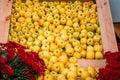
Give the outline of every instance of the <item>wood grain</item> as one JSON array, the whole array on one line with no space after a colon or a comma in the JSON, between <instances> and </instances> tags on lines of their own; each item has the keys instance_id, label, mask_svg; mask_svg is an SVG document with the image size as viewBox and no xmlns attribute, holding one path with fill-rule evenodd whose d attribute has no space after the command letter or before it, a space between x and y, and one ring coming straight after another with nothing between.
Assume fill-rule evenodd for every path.
<instances>
[{"instance_id":1,"label":"wood grain","mask_svg":"<svg viewBox=\"0 0 120 80\"><path fill-rule=\"evenodd\" d=\"M118 51L116 40L115 35L113 23L111 13L109 4L109 0L96 0L97 7L99 19L100 27L101 31L102 39L103 44L104 52L111 51L113 52Z\"/></svg>"},{"instance_id":2,"label":"wood grain","mask_svg":"<svg viewBox=\"0 0 120 80\"><path fill-rule=\"evenodd\" d=\"M106 64L106 60L105 59L99 60L93 60L81 59L82 60L78 60L78 65L79 63L81 67L86 68L89 66L93 66L99 68L104 68Z\"/></svg>"},{"instance_id":3,"label":"wood grain","mask_svg":"<svg viewBox=\"0 0 120 80\"><path fill-rule=\"evenodd\" d=\"M117 45L116 41L114 28L112 19L109 5L109 1L107 0L96 0L97 7L99 19L101 33L103 46L104 50L104 53L108 51L113 51L111 52L118 51ZM92 60L81 59L77 61L79 62L78 63L83 67L86 68L91 65L96 67L101 68L105 67L106 63L106 60L105 59L101 60Z\"/></svg>"},{"instance_id":4,"label":"wood grain","mask_svg":"<svg viewBox=\"0 0 120 80\"><path fill-rule=\"evenodd\" d=\"M12 4L12 0L0 0L0 43L4 43L7 42L8 38L8 34L9 30L10 20L11 10Z\"/></svg>"}]
</instances>

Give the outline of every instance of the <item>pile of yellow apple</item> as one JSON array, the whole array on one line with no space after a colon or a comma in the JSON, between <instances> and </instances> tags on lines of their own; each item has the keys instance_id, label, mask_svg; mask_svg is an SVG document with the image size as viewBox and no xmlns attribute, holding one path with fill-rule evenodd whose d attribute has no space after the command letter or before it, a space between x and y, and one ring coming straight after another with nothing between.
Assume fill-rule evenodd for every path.
<instances>
[{"instance_id":1,"label":"pile of yellow apple","mask_svg":"<svg viewBox=\"0 0 120 80\"><path fill-rule=\"evenodd\" d=\"M99 25L96 5L93 1L83 2L77 0L73 2L74 1L59 1L56 0L54 1L25 0L13 0L11 19L10 27L8 39L12 41L17 42L27 47L29 50L37 52L44 60L47 67L47 70L44 77L40 77L39 80L77 80L78 75L83 80L93 80L95 79L97 75L97 71L95 67L91 66L90 66L86 69L84 69L77 64L77 60L82 58L89 59L102 59L103 57L103 51Z\"/></svg>"}]
</instances>

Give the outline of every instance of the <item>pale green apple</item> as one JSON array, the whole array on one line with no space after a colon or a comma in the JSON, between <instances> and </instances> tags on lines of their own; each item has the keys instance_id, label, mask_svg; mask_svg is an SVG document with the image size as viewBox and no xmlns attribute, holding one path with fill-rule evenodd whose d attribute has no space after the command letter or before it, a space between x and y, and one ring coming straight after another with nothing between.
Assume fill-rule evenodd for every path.
<instances>
[{"instance_id":1,"label":"pale green apple","mask_svg":"<svg viewBox=\"0 0 120 80\"><path fill-rule=\"evenodd\" d=\"M88 33L87 31L87 36L91 38L94 36L94 32L90 31Z\"/></svg>"},{"instance_id":2,"label":"pale green apple","mask_svg":"<svg viewBox=\"0 0 120 80\"><path fill-rule=\"evenodd\" d=\"M87 23L86 26L87 31L94 31L95 29L94 25L91 23Z\"/></svg>"},{"instance_id":3,"label":"pale green apple","mask_svg":"<svg viewBox=\"0 0 120 80\"><path fill-rule=\"evenodd\" d=\"M88 38L87 41L88 46L89 45L93 45L94 43L92 38Z\"/></svg>"},{"instance_id":4,"label":"pale green apple","mask_svg":"<svg viewBox=\"0 0 120 80\"><path fill-rule=\"evenodd\" d=\"M73 36L75 39L79 39L80 33L81 32L76 32L78 31L74 32L73 31Z\"/></svg>"}]
</instances>

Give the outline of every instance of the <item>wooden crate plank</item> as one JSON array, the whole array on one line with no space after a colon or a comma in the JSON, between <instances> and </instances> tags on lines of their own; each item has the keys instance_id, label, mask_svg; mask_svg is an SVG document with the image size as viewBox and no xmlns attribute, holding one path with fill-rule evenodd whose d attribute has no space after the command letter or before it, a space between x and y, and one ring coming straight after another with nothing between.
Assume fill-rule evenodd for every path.
<instances>
[{"instance_id":1,"label":"wooden crate plank","mask_svg":"<svg viewBox=\"0 0 120 80\"><path fill-rule=\"evenodd\" d=\"M12 4L12 0L0 0L0 43L4 43L7 42L8 38L9 27L10 23L10 19Z\"/></svg>"},{"instance_id":2,"label":"wooden crate plank","mask_svg":"<svg viewBox=\"0 0 120 80\"><path fill-rule=\"evenodd\" d=\"M81 59L82 60L78 60L78 65L79 63L81 67L86 68L89 66L93 66L99 68L104 68L106 64L106 60L105 59L99 60L93 60Z\"/></svg>"},{"instance_id":3,"label":"wooden crate plank","mask_svg":"<svg viewBox=\"0 0 120 80\"><path fill-rule=\"evenodd\" d=\"M97 7L99 19L100 27L101 31L102 39L103 44L104 52L108 51L112 51L113 52L118 51L116 40L115 35L113 23L110 9L109 4L109 0L96 0Z\"/></svg>"},{"instance_id":4,"label":"wooden crate plank","mask_svg":"<svg viewBox=\"0 0 120 80\"><path fill-rule=\"evenodd\" d=\"M113 23L112 19L109 5L109 1L107 0L96 0L97 7L99 19L101 33L102 39L103 44L104 52L109 51L114 51L112 52L117 51L118 51L116 40L115 35ZM106 60L105 59L101 60L92 60L81 59L77 61L79 62L78 63L83 67L86 68L91 65L97 67L101 68L105 67L106 63Z\"/></svg>"}]
</instances>

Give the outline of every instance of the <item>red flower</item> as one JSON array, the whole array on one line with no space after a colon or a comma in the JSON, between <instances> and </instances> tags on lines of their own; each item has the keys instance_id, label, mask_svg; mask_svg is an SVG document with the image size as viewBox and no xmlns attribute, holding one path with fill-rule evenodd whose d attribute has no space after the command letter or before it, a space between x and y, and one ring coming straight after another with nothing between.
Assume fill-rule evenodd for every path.
<instances>
[{"instance_id":1,"label":"red flower","mask_svg":"<svg viewBox=\"0 0 120 80\"><path fill-rule=\"evenodd\" d=\"M33 76L30 71L27 67L25 68L26 74L29 78L29 80L34 80L34 76Z\"/></svg>"},{"instance_id":2,"label":"red flower","mask_svg":"<svg viewBox=\"0 0 120 80\"><path fill-rule=\"evenodd\" d=\"M20 62L20 66L23 68L20 69L24 69L26 70L26 74L25 76L27 75L28 76L30 80L34 80L34 75L44 75L44 74L46 67L44 62L43 59L40 58L38 54L39 53L33 52L26 52L25 49L27 49L23 46L17 43L16 43L9 41L9 42L5 44L1 44L4 48L6 53L1 52L0 57L0 64L3 64L1 68L0 67L0 72L4 75L12 76L13 75L14 77L14 69L12 68L15 68L15 69L15 74L17 69L16 69L18 66L19 68L19 64ZM1 54L5 56L5 58L3 58L2 59ZM17 67L14 67L16 66L16 65L14 65L14 63L17 64L17 66ZM31 72L32 70L34 73L34 74ZM24 65L22 66L21 65L22 63Z\"/></svg>"},{"instance_id":3,"label":"red flower","mask_svg":"<svg viewBox=\"0 0 120 80\"><path fill-rule=\"evenodd\" d=\"M21 54L18 53L17 55L21 58L22 62L24 62L26 64L32 67L33 70L35 70L37 72L37 74L39 74L39 75L43 75L45 71L46 67L44 61L41 58L40 59L37 53L34 52L25 52L25 53L24 52ZM24 54L23 54L24 53Z\"/></svg>"},{"instance_id":4,"label":"red flower","mask_svg":"<svg viewBox=\"0 0 120 80\"><path fill-rule=\"evenodd\" d=\"M97 80L120 80L120 52L112 52L108 51L110 52L106 52L104 56L104 57L106 60L106 64L105 68L103 68L99 69L98 77Z\"/></svg>"},{"instance_id":5,"label":"red flower","mask_svg":"<svg viewBox=\"0 0 120 80\"><path fill-rule=\"evenodd\" d=\"M15 50L12 48L8 48L6 49L7 51L7 55L6 55L8 60L12 60L14 58L15 54Z\"/></svg>"},{"instance_id":6,"label":"red flower","mask_svg":"<svg viewBox=\"0 0 120 80\"><path fill-rule=\"evenodd\" d=\"M4 64L8 61L7 60L6 58L1 58L0 56L0 64Z\"/></svg>"},{"instance_id":7,"label":"red flower","mask_svg":"<svg viewBox=\"0 0 120 80\"><path fill-rule=\"evenodd\" d=\"M6 64L6 66L5 64L1 71L3 74L8 74L10 76L14 75L14 69L11 68L11 66Z\"/></svg>"}]
</instances>

